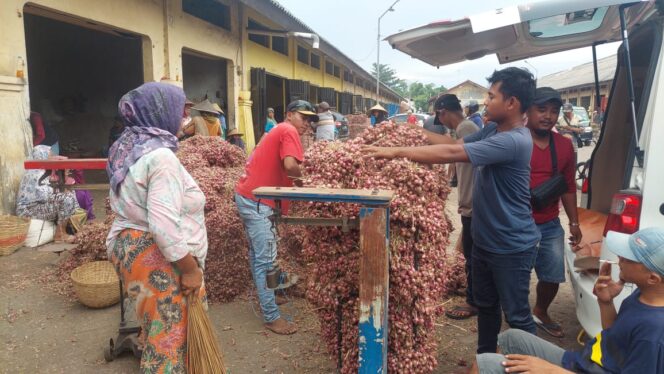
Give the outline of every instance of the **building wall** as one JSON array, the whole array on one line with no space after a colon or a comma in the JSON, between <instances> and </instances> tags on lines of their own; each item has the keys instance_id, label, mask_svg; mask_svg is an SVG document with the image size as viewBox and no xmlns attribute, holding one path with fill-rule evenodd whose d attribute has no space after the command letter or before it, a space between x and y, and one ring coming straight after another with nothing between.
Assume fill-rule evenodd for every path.
<instances>
[{"instance_id":1,"label":"building wall","mask_svg":"<svg viewBox=\"0 0 664 374\"><path fill-rule=\"evenodd\" d=\"M571 88L558 89L564 102L572 102L576 101L576 106L581 106L582 98L590 96L590 102L589 106L594 110L596 103L601 106L601 101L596 99L595 87L594 84ZM600 82L600 95L608 98L611 88L611 81ZM585 109L588 109L587 105Z\"/></svg>"},{"instance_id":2,"label":"building wall","mask_svg":"<svg viewBox=\"0 0 664 374\"><path fill-rule=\"evenodd\" d=\"M95 1L93 6L89 0L33 0L26 6L26 0L5 0L0 2L0 34L2 38L0 45L0 131L3 135L0 140L0 213L14 214L15 207L15 194L24 171L23 164L31 149L32 135L28 120L31 104L29 99L30 73L27 66L26 41L24 30L24 11L39 14L92 28L103 28L142 35L143 75L145 81L158 81L164 78L175 84L182 85L181 55L183 47L227 60L228 102L227 116L229 124L236 124L237 98L241 82L236 73L236 57L241 44L240 32L237 16L239 7L237 1L221 0L231 6L232 32L222 29L183 12L180 0L129 0ZM19 58L25 61L24 79L16 78L17 62Z\"/></svg>"},{"instance_id":3,"label":"building wall","mask_svg":"<svg viewBox=\"0 0 664 374\"><path fill-rule=\"evenodd\" d=\"M449 90L447 93L454 94L465 104L469 100L476 100L481 106L483 103L488 90L482 87L477 87L476 85L469 83L465 83L460 85Z\"/></svg>"}]
</instances>

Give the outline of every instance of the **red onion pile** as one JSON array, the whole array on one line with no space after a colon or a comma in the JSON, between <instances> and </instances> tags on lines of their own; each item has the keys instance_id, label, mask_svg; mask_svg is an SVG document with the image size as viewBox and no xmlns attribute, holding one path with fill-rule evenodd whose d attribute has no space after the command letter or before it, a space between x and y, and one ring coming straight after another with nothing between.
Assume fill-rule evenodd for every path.
<instances>
[{"instance_id":1,"label":"red onion pile","mask_svg":"<svg viewBox=\"0 0 664 374\"><path fill-rule=\"evenodd\" d=\"M247 243L242 222L238 214L234 199L234 186L243 172L247 157L241 149L217 137L194 136L180 143L177 155L183 165L192 176L206 196L205 217L208 240L208 251L205 272L206 291L210 302L225 302L231 300L253 284L249 270L248 261Z\"/></svg>"},{"instance_id":2,"label":"red onion pile","mask_svg":"<svg viewBox=\"0 0 664 374\"><path fill-rule=\"evenodd\" d=\"M217 137L195 136L180 143L177 155L183 165L192 176L206 196L205 216L208 239L208 253L206 261L205 277L207 294L210 302L222 302L229 301L247 289L252 283L248 267L247 246L243 226L233 199L235 184L243 172L246 156L240 148L232 145ZM74 268L88 262L107 259L105 241L115 216L110 209L107 197L106 201L107 215L103 222L88 223L76 236L77 247L71 250L71 255L59 265L56 275L59 281L70 284L69 275Z\"/></svg>"},{"instance_id":3,"label":"red onion pile","mask_svg":"<svg viewBox=\"0 0 664 374\"><path fill-rule=\"evenodd\" d=\"M390 254L389 331L388 371L392 373L428 373L433 371L437 363L434 321L441 311L441 300L444 296L448 272L445 252L452 227L444 212L445 203L449 191L444 167L421 165L404 159L384 160L364 158L360 151L361 146L369 144L380 146L416 146L428 144L420 130L385 122L382 126L366 130L361 136L344 143L317 142L305 155L305 186L316 187L362 189L386 189L394 191L396 195L390 206ZM342 361L341 373L354 373L358 370L359 232L342 233L340 228L308 227L305 231L302 250L303 260L308 263L307 298L313 304L321 324L321 333L331 353ZM357 217L360 207L350 204L320 203L296 204L291 214L318 217ZM341 342L337 340L341 329Z\"/></svg>"}]
</instances>

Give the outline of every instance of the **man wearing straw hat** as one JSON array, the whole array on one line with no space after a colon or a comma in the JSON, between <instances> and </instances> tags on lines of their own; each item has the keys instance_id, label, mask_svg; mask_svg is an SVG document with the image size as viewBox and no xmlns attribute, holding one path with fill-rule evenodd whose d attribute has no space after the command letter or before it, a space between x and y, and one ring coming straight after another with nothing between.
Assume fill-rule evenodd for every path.
<instances>
[{"instance_id":1,"label":"man wearing straw hat","mask_svg":"<svg viewBox=\"0 0 664 374\"><path fill-rule=\"evenodd\" d=\"M372 126L375 126L379 124L387 119L388 112L379 104L376 104L376 105L370 108L369 111L371 118L371 122Z\"/></svg>"},{"instance_id":2,"label":"man wearing straw hat","mask_svg":"<svg viewBox=\"0 0 664 374\"><path fill-rule=\"evenodd\" d=\"M246 152L246 145L242 139L243 133L239 132L237 128L232 128L228 133L226 139L228 142L240 148L244 151Z\"/></svg>"}]
</instances>

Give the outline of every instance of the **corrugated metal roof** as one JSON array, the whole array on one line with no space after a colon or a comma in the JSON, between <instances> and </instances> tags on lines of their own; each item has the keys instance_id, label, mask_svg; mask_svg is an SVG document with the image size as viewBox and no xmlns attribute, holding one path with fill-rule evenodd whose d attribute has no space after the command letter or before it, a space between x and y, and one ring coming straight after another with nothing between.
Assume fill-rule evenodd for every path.
<instances>
[{"instance_id":1,"label":"corrugated metal roof","mask_svg":"<svg viewBox=\"0 0 664 374\"><path fill-rule=\"evenodd\" d=\"M590 62L585 64L579 65L566 70L555 73L538 78L537 87L551 87L557 90L561 90L576 87L595 84L593 63ZM598 74L599 82L611 81L614 77L617 63L617 55L612 55L607 57L597 60L598 68Z\"/></svg>"},{"instance_id":2,"label":"corrugated metal roof","mask_svg":"<svg viewBox=\"0 0 664 374\"><path fill-rule=\"evenodd\" d=\"M289 31L293 31L314 33L318 35L320 39L320 50L340 63L344 64L348 68L354 73L358 73L364 79L374 82L376 78L370 73L361 67L337 48L308 26L275 0L241 0L242 3L253 8L263 14L269 15L271 20L279 24ZM394 95L400 99L404 99L398 93L381 83L381 87Z\"/></svg>"}]
</instances>

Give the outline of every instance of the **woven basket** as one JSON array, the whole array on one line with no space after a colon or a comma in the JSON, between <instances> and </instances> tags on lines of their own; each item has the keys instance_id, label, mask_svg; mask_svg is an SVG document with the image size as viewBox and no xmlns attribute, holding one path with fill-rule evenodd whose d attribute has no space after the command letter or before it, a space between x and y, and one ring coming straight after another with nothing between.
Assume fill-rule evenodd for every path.
<instances>
[{"instance_id":1,"label":"woven basket","mask_svg":"<svg viewBox=\"0 0 664 374\"><path fill-rule=\"evenodd\" d=\"M27 235L31 219L7 215L0 215L0 254L2 256L11 254L23 245L27 236Z\"/></svg>"},{"instance_id":2,"label":"woven basket","mask_svg":"<svg viewBox=\"0 0 664 374\"><path fill-rule=\"evenodd\" d=\"M119 279L113 265L107 261L96 261L81 265L72 271L71 276L75 291L80 302L85 305L92 308L102 308L116 304L120 300Z\"/></svg>"}]
</instances>

